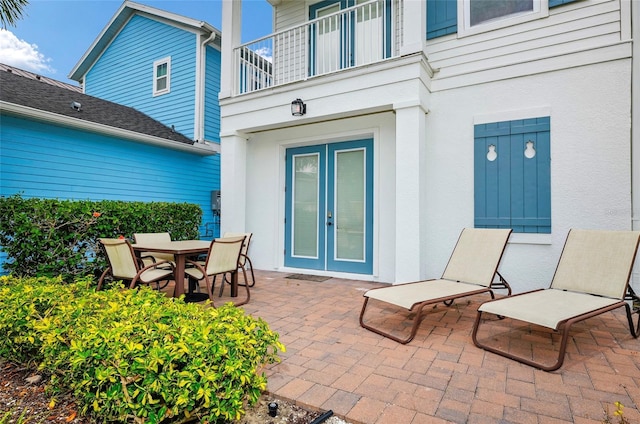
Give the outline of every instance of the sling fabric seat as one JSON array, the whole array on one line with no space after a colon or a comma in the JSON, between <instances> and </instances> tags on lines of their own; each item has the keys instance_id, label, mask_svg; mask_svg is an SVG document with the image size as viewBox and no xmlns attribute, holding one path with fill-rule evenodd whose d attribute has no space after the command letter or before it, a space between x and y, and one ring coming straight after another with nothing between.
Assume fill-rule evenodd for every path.
<instances>
[{"instance_id":1,"label":"sling fabric seat","mask_svg":"<svg viewBox=\"0 0 640 424\"><path fill-rule=\"evenodd\" d=\"M211 243L206 259L203 263L186 259L187 263L194 267L185 269L185 273L190 280L196 281L205 280L207 290L207 294L212 306L214 301L213 292L215 285L216 278L218 275L222 276L222 284L224 284L224 276L228 273L237 273L239 267L239 263L242 247L245 237L241 236L238 237L229 237L214 239ZM245 284L246 292L246 298L239 302L235 303L236 307L249 302L250 298L249 286ZM209 279L213 276L212 280Z\"/></svg>"},{"instance_id":2,"label":"sling fabric seat","mask_svg":"<svg viewBox=\"0 0 640 424\"><path fill-rule=\"evenodd\" d=\"M151 245L158 243L172 242L171 237L169 232L162 232L160 233L134 233L133 236L136 244ZM142 252L140 256L146 266L156 262L167 261L173 263L176 261L172 254L156 252ZM167 263L162 268L168 268Z\"/></svg>"},{"instance_id":3,"label":"sling fabric seat","mask_svg":"<svg viewBox=\"0 0 640 424\"><path fill-rule=\"evenodd\" d=\"M101 289L105 279L109 274L115 280L122 280L128 282L130 288L134 288L140 284L145 284L150 285L155 283L157 289L163 289L173 277L173 266L170 262L164 261L152 263L146 266L136 257L132 247L128 240L124 239L120 239L100 238L99 241L102 246L110 266L104 271L99 279L97 290ZM161 286L160 281L166 282ZM168 268L163 268L163 266L168 266Z\"/></svg>"},{"instance_id":4,"label":"sling fabric seat","mask_svg":"<svg viewBox=\"0 0 640 424\"><path fill-rule=\"evenodd\" d=\"M472 335L475 345L484 349L546 371L552 371L561 367L564 360L570 328L575 323L612 310L625 306L631 334L634 338L638 338L638 329L634 328L630 306L624 300L628 290L628 283L638 247L640 232L624 231L581 230L574 229L569 232L549 289L535 290L505 298L483 303L478 309ZM548 365L513 354L478 340L477 334L484 312L552 329L561 333L558 357L554 364Z\"/></svg>"},{"instance_id":5,"label":"sling fabric seat","mask_svg":"<svg viewBox=\"0 0 640 424\"><path fill-rule=\"evenodd\" d=\"M497 271L501 259L512 229L474 229L466 228L462 232L441 278L373 289L364 293L365 298L360 315L360 325L364 328L403 344L408 343L414 338L421 320L422 311L426 305L443 302L448 306L452 304L455 299L487 292L494 298L493 289L507 289L510 295L511 290L508 284ZM364 317L370 298L416 312L410 334L404 339L365 322ZM497 273L500 281L493 283Z\"/></svg>"},{"instance_id":6,"label":"sling fabric seat","mask_svg":"<svg viewBox=\"0 0 640 424\"><path fill-rule=\"evenodd\" d=\"M239 283L240 286L247 285L252 288L255 284L255 277L251 260L248 255L248 251L251 239L253 234L251 232L247 233L225 232L223 236L224 238L231 237L237 237L244 236L244 241L241 252L240 258L238 264L238 268L242 270L244 279L244 283ZM230 284L230 281L225 278L223 280L223 284L221 284L219 296L222 296L225 285L224 283ZM249 269L251 277L251 281L250 283L247 277L247 268Z\"/></svg>"}]
</instances>

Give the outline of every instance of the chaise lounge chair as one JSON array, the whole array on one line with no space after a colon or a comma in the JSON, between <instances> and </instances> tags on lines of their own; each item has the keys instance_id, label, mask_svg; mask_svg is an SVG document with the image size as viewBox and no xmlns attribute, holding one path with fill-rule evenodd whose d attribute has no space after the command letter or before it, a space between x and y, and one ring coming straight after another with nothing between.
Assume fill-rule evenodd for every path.
<instances>
[{"instance_id":1,"label":"chaise lounge chair","mask_svg":"<svg viewBox=\"0 0 640 424\"><path fill-rule=\"evenodd\" d=\"M449 306L458 298L489 292L494 299L493 289L507 289L510 295L511 290L508 284L497 271L498 267L512 229L468 229L463 230L441 278L397 285L369 290L364 295L365 299L360 315L360 325L369 330L403 344L409 343L415 336L422 317L422 312L425 306L441 302ZM410 334L405 338L401 338L370 324L364 322L364 315L371 298L372 299L401 307L415 313ZM496 273L500 280L494 283Z\"/></svg>"},{"instance_id":2,"label":"chaise lounge chair","mask_svg":"<svg viewBox=\"0 0 640 424\"><path fill-rule=\"evenodd\" d=\"M488 301L479 306L472 334L475 345L486 350L546 371L552 371L561 367L563 363L570 329L573 324L620 307L625 306L631 334L634 338L638 338L638 328L634 328L630 306L624 300L628 290L628 283L638 247L640 232L621 231L573 230L569 232L558 264L549 289L536 290L493 301ZM560 341L558 357L555 364L550 365L510 353L508 348L502 349L478 340L477 334L484 313L496 314L499 318L508 318L549 328L560 332ZM508 332L503 335L512 340L514 333Z\"/></svg>"}]
</instances>

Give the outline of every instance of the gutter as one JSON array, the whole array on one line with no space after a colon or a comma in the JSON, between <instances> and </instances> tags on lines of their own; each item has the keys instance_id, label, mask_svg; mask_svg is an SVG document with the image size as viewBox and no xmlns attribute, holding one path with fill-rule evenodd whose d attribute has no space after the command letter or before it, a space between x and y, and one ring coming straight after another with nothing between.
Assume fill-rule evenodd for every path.
<instances>
[{"instance_id":1,"label":"gutter","mask_svg":"<svg viewBox=\"0 0 640 424\"><path fill-rule=\"evenodd\" d=\"M209 156L219 154L220 150L220 145L215 143L202 142L202 143L187 144L137 132L114 127L107 125L78 119L58 114L3 101L0 101L0 113L19 117L28 118L47 123L91 132L114 137L161 147L169 149L182 151L202 156Z\"/></svg>"},{"instance_id":2,"label":"gutter","mask_svg":"<svg viewBox=\"0 0 640 424\"><path fill-rule=\"evenodd\" d=\"M194 137L197 144L204 142L205 134L205 91L206 69L206 45L211 42L216 38L216 32L211 32L210 36L200 44L197 59L198 63L197 64L198 70L197 74L198 78L196 86L195 101L195 108Z\"/></svg>"}]
</instances>

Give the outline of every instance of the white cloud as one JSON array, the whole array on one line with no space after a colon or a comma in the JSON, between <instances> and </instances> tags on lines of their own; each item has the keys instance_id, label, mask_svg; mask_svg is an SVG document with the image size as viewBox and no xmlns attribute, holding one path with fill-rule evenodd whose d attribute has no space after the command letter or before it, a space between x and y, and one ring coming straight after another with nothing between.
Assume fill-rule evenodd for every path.
<instances>
[{"instance_id":1,"label":"white cloud","mask_svg":"<svg viewBox=\"0 0 640 424\"><path fill-rule=\"evenodd\" d=\"M0 29L0 63L36 73L55 73L55 70L49 64L52 59L46 57L38 51L38 46L19 39L11 32L4 29Z\"/></svg>"},{"instance_id":2,"label":"white cloud","mask_svg":"<svg viewBox=\"0 0 640 424\"><path fill-rule=\"evenodd\" d=\"M267 60L267 61L272 62L272 55L271 51L268 47L265 47L257 49L254 51L260 56Z\"/></svg>"}]
</instances>

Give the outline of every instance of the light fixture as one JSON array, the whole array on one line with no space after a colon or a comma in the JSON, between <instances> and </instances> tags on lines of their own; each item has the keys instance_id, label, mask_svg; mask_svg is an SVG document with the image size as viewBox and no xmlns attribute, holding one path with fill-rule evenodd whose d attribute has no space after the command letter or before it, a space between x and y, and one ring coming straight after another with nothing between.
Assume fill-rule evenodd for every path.
<instances>
[{"instance_id":1,"label":"light fixture","mask_svg":"<svg viewBox=\"0 0 640 424\"><path fill-rule=\"evenodd\" d=\"M299 98L292 101L291 106L291 112L293 116L301 116L305 114L306 114L306 104Z\"/></svg>"}]
</instances>

